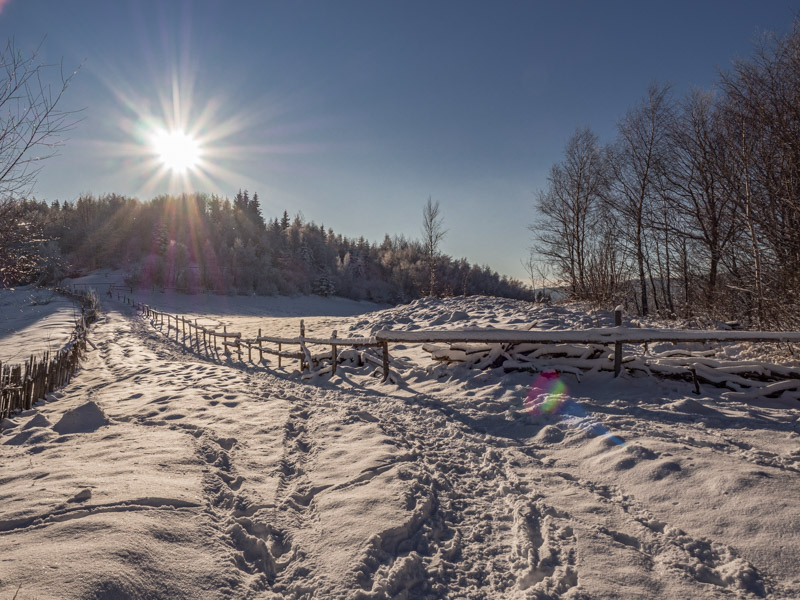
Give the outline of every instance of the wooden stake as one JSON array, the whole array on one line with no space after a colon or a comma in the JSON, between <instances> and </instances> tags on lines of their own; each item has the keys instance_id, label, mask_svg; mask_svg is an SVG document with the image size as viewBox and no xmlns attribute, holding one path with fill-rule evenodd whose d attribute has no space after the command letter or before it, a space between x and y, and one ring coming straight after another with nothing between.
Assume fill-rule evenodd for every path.
<instances>
[{"instance_id":1,"label":"wooden stake","mask_svg":"<svg viewBox=\"0 0 800 600\"><path fill-rule=\"evenodd\" d=\"M622 342L615 342L614 361L614 373L615 378L619 376L621 372L622 358ZM615 326L620 327L622 323L622 306L620 305L614 310Z\"/></svg>"},{"instance_id":2,"label":"wooden stake","mask_svg":"<svg viewBox=\"0 0 800 600\"><path fill-rule=\"evenodd\" d=\"M383 354L383 376L382 380L383 382L387 381L389 374L389 361L388 342L383 340L382 344Z\"/></svg>"},{"instance_id":3,"label":"wooden stake","mask_svg":"<svg viewBox=\"0 0 800 600\"><path fill-rule=\"evenodd\" d=\"M305 336L305 331L304 320L301 319L300 324L300 339L301 349L302 351L303 340ZM304 371L304 358L299 358L300 372ZM309 367L310 370L310 364Z\"/></svg>"},{"instance_id":4,"label":"wooden stake","mask_svg":"<svg viewBox=\"0 0 800 600\"><path fill-rule=\"evenodd\" d=\"M332 343L332 369L331 376L334 376L336 374L337 362L337 345ZM331 338L334 339L337 337L337 330L333 330Z\"/></svg>"},{"instance_id":5,"label":"wooden stake","mask_svg":"<svg viewBox=\"0 0 800 600\"><path fill-rule=\"evenodd\" d=\"M694 366L693 365L690 369L690 370L695 388L695 393L696 395L700 395L701 393L699 385L699 381L697 375L696 370Z\"/></svg>"}]
</instances>

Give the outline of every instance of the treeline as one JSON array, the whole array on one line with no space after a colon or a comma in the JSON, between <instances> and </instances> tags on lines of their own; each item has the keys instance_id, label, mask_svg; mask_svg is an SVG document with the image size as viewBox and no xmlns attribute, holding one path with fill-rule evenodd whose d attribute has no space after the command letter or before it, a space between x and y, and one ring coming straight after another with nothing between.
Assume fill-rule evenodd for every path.
<instances>
[{"instance_id":1,"label":"treeline","mask_svg":"<svg viewBox=\"0 0 800 600\"><path fill-rule=\"evenodd\" d=\"M644 316L650 312L678 316L705 314L715 318L737 319L755 326L787 327L797 324L800 283L800 23L796 21L791 35L763 37L749 58L735 62L710 91L694 91L676 99L668 86L652 85L644 99L628 111L618 124L616 139L604 146L589 129L578 129L567 143L563 160L551 168L547 188L539 193L536 204L541 220L533 226L536 252L544 258L552 276L566 283L572 297L607 303L623 301Z\"/></svg>"},{"instance_id":2,"label":"treeline","mask_svg":"<svg viewBox=\"0 0 800 600\"><path fill-rule=\"evenodd\" d=\"M4 266L4 284L40 278L56 280L71 268L92 269L107 267L126 269L131 285L174 287L191 292L207 290L227 294L305 294L336 295L379 302L401 302L428 294L430 281L429 260L421 242L389 235L379 244L347 237L297 216L290 218L287 212L266 222L262 216L257 194L239 192L232 201L215 195L159 196L147 202L112 194L97 198L87 195L68 203L17 202L17 223L24 223L31 234L24 237L26 246L21 252L8 252ZM499 275L487 267L480 267L439 254L435 260L437 296L484 294L529 299L531 291L520 282Z\"/></svg>"}]
</instances>

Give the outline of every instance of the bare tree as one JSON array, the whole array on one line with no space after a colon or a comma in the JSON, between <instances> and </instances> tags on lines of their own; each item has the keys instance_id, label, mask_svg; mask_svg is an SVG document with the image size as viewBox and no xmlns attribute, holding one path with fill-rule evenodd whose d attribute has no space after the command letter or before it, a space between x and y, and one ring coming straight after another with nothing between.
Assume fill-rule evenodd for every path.
<instances>
[{"instance_id":1,"label":"bare tree","mask_svg":"<svg viewBox=\"0 0 800 600\"><path fill-rule=\"evenodd\" d=\"M527 274L530 282L533 302L544 302L549 301L550 295L550 279L551 263L541 260L536 249L532 247L529 251L528 257L521 263Z\"/></svg>"},{"instance_id":2,"label":"bare tree","mask_svg":"<svg viewBox=\"0 0 800 600\"><path fill-rule=\"evenodd\" d=\"M424 253L428 274L428 290L430 296L434 296L436 288L436 278L437 260L440 253L440 245L447 232L443 225L443 218L440 214L440 207L438 201L434 202L429 197L423 209L423 224L422 229Z\"/></svg>"},{"instance_id":3,"label":"bare tree","mask_svg":"<svg viewBox=\"0 0 800 600\"><path fill-rule=\"evenodd\" d=\"M671 128L671 165L667 176L678 201L671 203L679 216L680 235L689 237L698 242L704 251L706 278L705 292L707 307L711 308L716 304L719 270L725 253L738 234L739 224L735 218L736 207L731 194L725 192L721 172L725 157L720 124L712 94L693 91L682 103L681 112Z\"/></svg>"},{"instance_id":4,"label":"bare tree","mask_svg":"<svg viewBox=\"0 0 800 600\"><path fill-rule=\"evenodd\" d=\"M722 136L724 143L725 160L721 163L721 174L727 195L737 204L736 218L743 223L747 234L748 247L745 251L748 255L752 272L749 281L739 283L749 287L748 292L752 299L749 312L755 311L755 316L758 327L762 328L766 325L765 299L762 269L762 256L764 246L759 226L757 199L754 195L755 184L753 175L755 156L754 130L749 125L745 116L739 113L740 108L733 99L725 98L720 109Z\"/></svg>"},{"instance_id":5,"label":"bare tree","mask_svg":"<svg viewBox=\"0 0 800 600\"><path fill-rule=\"evenodd\" d=\"M738 206L738 210L749 238L749 282L744 283L752 299L751 306L760 322L768 321L775 325L796 314L796 308L792 305L800 295L800 149L800 30L800 20L796 20L791 33L784 37L766 35L758 42L751 58L735 62L732 71L722 75L721 88L725 95L723 107L728 155L728 167L725 172L726 183Z\"/></svg>"},{"instance_id":6,"label":"bare tree","mask_svg":"<svg viewBox=\"0 0 800 600\"><path fill-rule=\"evenodd\" d=\"M0 199L13 199L29 191L42 167L42 161L55 155L63 142L63 136L75 123L75 112L59 110L58 105L77 71L65 76L63 68L59 69L59 83L54 86L46 82L46 76L56 67L41 62L38 49L26 57L10 40L0 55Z\"/></svg>"},{"instance_id":7,"label":"bare tree","mask_svg":"<svg viewBox=\"0 0 800 600\"><path fill-rule=\"evenodd\" d=\"M767 34L759 41L751 58L734 62L731 71L722 73L716 96L705 92L690 92L678 106L671 103L669 87L656 85L619 121L617 138L608 151L609 188L594 194L606 200L593 209L580 161L571 160L586 139L579 131L568 143L565 159L551 169L548 188L537 196L538 218L532 229L538 241L534 248L574 296L605 302L624 292L642 314L662 310L687 317L699 309L718 317L740 319L773 328L797 327L800 296L800 59L800 19L796 20L790 35ZM533 280L535 265L530 259L524 264Z\"/></svg>"},{"instance_id":8,"label":"bare tree","mask_svg":"<svg viewBox=\"0 0 800 600\"><path fill-rule=\"evenodd\" d=\"M58 84L52 85L46 81L55 66L41 62L38 49L28 56L16 48L12 39L0 53L0 282L5 284L30 276L39 262L29 255L31 241L39 235L24 218L25 208L20 202L21 197L30 192L45 159L54 156L63 142L63 136L75 123L75 112L60 110L59 104L76 71L66 76L60 68Z\"/></svg>"},{"instance_id":9,"label":"bare tree","mask_svg":"<svg viewBox=\"0 0 800 600\"><path fill-rule=\"evenodd\" d=\"M638 274L641 299L640 311L642 315L647 315L649 311L646 271L646 243L648 216L654 202L660 195L658 174L665 168L665 151L670 122L672 118L669 96L669 86L650 85L647 95L639 105L628 111L618 125L619 134L611 153L611 169L613 173L611 202L614 212L619 215L635 256Z\"/></svg>"},{"instance_id":10,"label":"bare tree","mask_svg":"<svg viewBox=\"0 0 800 600\"><path fill-rule=\"evenodd\" d=\"M557 270L557 273L568 283L572 297L585 298L588 294L588 276L587 269L592 248L589 242L592 231L597 222L601 201L608 189L608 172L604 154L594 133L588 127L576 131L567 142L563 161L553 166L548 177L548 189L539 193L535 206L538 217L537 222L528 228L535 234L536 250Z\"/></svg>"}]
</instances>

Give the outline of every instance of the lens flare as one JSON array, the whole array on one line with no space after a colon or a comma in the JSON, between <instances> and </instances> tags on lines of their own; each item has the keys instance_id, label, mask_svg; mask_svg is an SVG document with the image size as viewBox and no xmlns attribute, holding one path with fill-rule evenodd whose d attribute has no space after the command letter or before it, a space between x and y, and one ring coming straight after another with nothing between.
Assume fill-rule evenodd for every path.
<instances>
[{"instance_id":1,"label":"lens flare","mask_svg":"<svg viewBox=\"0 0 800 600\"><path fill-rule=\"evenodd\" d=\"M532 417L541 417L545 415L560 416L569 426L586 431L593 435L603 436L618 445L625 446L624 440L612 434L600 423L586 412L580 404L569 398L567 386L560 377L557 370L541 372L530 388L524 403L525 408Z\"/></svg>"},{"instance_id":2,"label":"lens flare","mask_svg":"<svg viewBox=\"0 0 800 600\"><path fill-rule=\"evenodd\" d=\"M525 401L525 406L532 416L538 416L544 414L558 414L562 408L567 398L567 388L563 381L561 380L557 371L547 371L541 373L531 387Z\"/></svg>"}]
</instances>

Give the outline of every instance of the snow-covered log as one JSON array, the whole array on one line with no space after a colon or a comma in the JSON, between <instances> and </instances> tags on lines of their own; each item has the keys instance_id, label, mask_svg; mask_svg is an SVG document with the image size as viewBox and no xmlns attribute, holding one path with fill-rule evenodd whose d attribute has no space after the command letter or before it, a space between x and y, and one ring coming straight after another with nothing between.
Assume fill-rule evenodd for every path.
<instances>
[{"instance_id":1,"label":"snow-covered log","mask_svg":"<svg viewBox=\"0 0 800 600\"><path fill-rule=\"evenodd\" d=\"M723 393L723 397L729 400L745 400L776 395L788 391L796 391L800 390L800 381L780 381L778 382L756 386L746 391L736 391Z\"/></svg>"}]
</instances>

